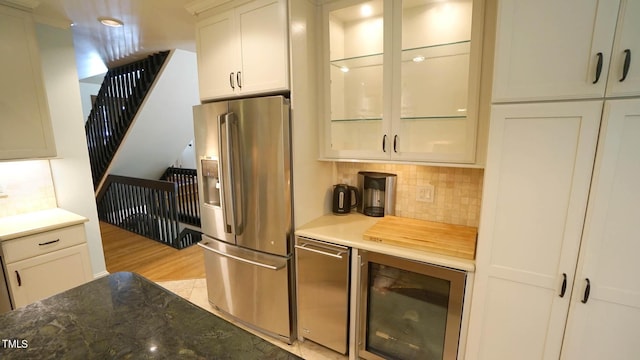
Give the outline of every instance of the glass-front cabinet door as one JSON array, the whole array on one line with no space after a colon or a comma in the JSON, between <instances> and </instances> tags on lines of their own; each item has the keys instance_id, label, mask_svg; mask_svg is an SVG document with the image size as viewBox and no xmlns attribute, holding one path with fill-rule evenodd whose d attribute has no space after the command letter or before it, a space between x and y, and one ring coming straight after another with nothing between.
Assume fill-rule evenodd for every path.
<instances>
[{"instance_id":1,"label":"glass-front cabinet door","mask_svg":"<svg viewBox=\"0 0 640 360\"><path fill-rule=\"evenodd\" d=\"M328 23L328 43L329 65L328 69L329 85L326 89L328 102L329 122L326 144L330 152L339 156L387 158L382 147L383 137L388 127L388 115L385 117L384 89L391 84L385 84L385 58L390 58L384 48L385 5L383 0L366 1L344 1L329 5L325 11L325 19Z\"/></svg>"},{"instance_id":2,"label":"glass-front cabinet door","mask_svg":"<svg viewBox=\"0 0 640 360\"><path fill-rule=\"evenodd\" d=\"M399 75L394 78L400 91L393 91L400 94L399 111L393 114L398 117L393 123L393 130L395 146L393 155L408 160L419 160L426 159L437 162L473 162L476 144L477 81L470 78L470 73L479 74L479 68L470 71L471 64L479 64L479 61L472 61L472 30L473 4L472 0L448 0L444 1L422 0L403 0L402 8L401 40L396 45L400 65L397 69Z\"/></svg>"},{"instance_id":3,"label":"glass-front cabinet door","mask_svg":"<svg viewBox=\"0 0 640 360\"><path fill-rule=\"evenodd\" d=\"M482 28L483 0L395 0L345 1L327 3L324 10L326 60L329 65L325 67L325 156L329 158L358 159L384 159L401 161L471 163L475 160L478 96L479 87Z\"/></svg>"}]
</instances>

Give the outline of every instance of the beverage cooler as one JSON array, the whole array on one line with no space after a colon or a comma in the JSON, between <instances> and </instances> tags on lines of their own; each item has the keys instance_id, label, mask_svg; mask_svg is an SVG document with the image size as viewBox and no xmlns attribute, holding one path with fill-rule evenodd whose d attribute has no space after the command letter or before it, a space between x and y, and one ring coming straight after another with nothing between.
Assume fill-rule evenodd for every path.
<instances>
[{"instance_id":1,"label":"beverage cooler","mask_svg":"<svg viewBox=\"0 0 640 360\"><path fill-rule=\"evenodd\" d=\"M456 359L459 339L466 272L399 258L374 252L361 251L361 260L359 326L358 343L358 356L367 359Z\"/></svg>"}]
</instances>

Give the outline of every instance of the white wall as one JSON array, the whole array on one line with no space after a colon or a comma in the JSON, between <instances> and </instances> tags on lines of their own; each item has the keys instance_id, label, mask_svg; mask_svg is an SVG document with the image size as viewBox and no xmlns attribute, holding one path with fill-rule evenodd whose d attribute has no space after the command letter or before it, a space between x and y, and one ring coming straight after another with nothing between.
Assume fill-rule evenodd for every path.
<instances>
[{"instance_id":1,"label":"white wall","mask_svg":"<svg viewBox=\"0 0 640 360\"><path fill-rule=\"evenodd\" d=\"M330 211L331 192L333 177L333 163L318 161L319 155L319 131L318 118L319 114L318 107L317 66L318 56L317 17L320 12L313 3L307 0L290 1L291 27L291 37L292 105L292 138L293 160L294 204L295 227L298 227Z\"/></svg>"},{"instance_id":2,"label":"white wall","mask_svg":"<svg viewBox=\"0 0 640 360\"><path fill-rule=\"evenodd\" d=\"M97 95L102 84L98 84L82 81L79 83L80 89L83 118L85 123L90 113L92 108L91 95Z\"/></svg>"},{"instance_id":3,"label":"white wall","mask_svg":"<svg viewBox=\"0 0 640 360\"><path fill-rule=\"evenodd\" d=\"M114 158L111 166L107 172L111 174L149 179L158 179L167 167L171 166L181 155L193 138L193 122L192 107L200 103L198 90L196 53L180 50L174 50L170 55L160 76L142 105L141 109Z\"/></svg>"},{"instance_id":4,"label":"white wall","mask_svg":"<svg viewBox=\"0 0 640 360\"><path fill-rule=\"evenodd\" d=\"M89 251L94 277L105 275L106 270L91 175L79 89L72 35L72 31L38 24L36 30L41 56L45 84L56 143L58 157L50 162L57 202L57 206L89 218L85 226Z\"/></svg>"}]
</instances>

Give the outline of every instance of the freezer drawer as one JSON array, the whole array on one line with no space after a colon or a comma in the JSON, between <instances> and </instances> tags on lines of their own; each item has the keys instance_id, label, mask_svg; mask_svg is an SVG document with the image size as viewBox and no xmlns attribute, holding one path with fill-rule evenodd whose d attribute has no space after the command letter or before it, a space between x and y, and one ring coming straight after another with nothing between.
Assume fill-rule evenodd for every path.
<instances>
[{"instance_id":1,"label":"freezer drawer","mask_svg":"<svg viewBox=\"0 0 640 360\"><path fill-rule=\"evenodd\" d=\"M291 343L293 339L289 293L291 258L269 255L249 250L221 242L203 235L203 239L198 245L204 248L204 259L209 302L220 310L281 340Z\"/></svg>"},{"instance_id":2,"label":"freezer drawer","mask_svg":"<svg viewBox=\"0 0 640 360\"><path fill-rule=\"evenodd\" d=\"M348 334L349 292L349 265L350 249L346 247L300 237L296 237L296 252L298 288L298 311L299 333L302 337L318 343L343 354L347 354Z\"/></svg>"}]
</instances>

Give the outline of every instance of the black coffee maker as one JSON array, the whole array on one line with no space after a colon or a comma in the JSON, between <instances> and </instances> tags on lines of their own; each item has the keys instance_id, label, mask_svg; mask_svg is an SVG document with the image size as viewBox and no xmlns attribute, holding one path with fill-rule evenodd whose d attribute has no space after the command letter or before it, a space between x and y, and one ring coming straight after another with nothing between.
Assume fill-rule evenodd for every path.
<instances>
[{"instance_id":1,"label":"black coffee maker","mask_svg":"<svg viewBox=\"0 0 640 360\"><path fill-rule=\"evenodd\" d=\"M395 191L397 174L362 171L358 173L358 186L359 190L362 195L362 199L358 205L358 211L368 216L378 217L382 217L386 215L395 215L395 200L396 196Z\"/></svg>"},{"instance_id":2,"label":"black coffee maker","mask_svg":"<svg viewBox=\"0 0 640 360\"><path fill-rule=\"evenodd\" d=\"M356 208L359 203L359 190L355 187L344 184L338 184L334 185L333 194L333 198L332 207L333 213L341 215L350 213L351 209Z\"/></svg>"}]
</instances>

